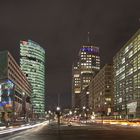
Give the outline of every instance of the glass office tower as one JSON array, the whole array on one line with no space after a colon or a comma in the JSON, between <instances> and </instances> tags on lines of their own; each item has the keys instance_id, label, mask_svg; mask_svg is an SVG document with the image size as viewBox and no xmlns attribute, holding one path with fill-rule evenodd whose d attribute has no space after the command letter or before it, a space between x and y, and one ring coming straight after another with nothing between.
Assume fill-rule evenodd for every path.
<instances>
[{"instance_id":1,"label":"glass office tower","mask_svg":"<svg viewBox=\"0 0 140 140\"><path fill-rule=\"evenodd\" d=\"M121 49L114 57L113 59L114 67L114 111L116 112L113 112L121 118L140 118L140 28Z\"/></svg>"},{"instance_id":2,"label":"glass office tower","mask_svg":"<svg viewBox=\"0 0 140 140\"><path fill-rule=\"evenodd\" d=\"M29 40L27 41L20 41L20 63L21 69L25 74L28 80L31 84L33 92L32 95L32 101L34 114L35 114L39 117L40 117L44 114L45 110L45 51L40 45L33 41Z\"/></svg>"}]
</instances>

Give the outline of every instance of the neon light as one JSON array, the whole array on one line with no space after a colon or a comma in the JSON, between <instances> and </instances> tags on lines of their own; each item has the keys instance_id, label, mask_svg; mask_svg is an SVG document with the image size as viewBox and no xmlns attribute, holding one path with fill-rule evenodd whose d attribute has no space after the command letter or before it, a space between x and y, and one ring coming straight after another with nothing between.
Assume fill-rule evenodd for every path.
<instances>
[{"instance_id":1,"label":"neon light","mask_svg":"<svg viewBox=\"0 0 140 140\"><path fill-rule=\"evenodd\" d=\"M14 83L10 80L6 80L5 82L1 84L2 88L2 90L7 89L13 89L14 87Z\"/></svg>"},{"instance_id":2,"label":"neon light","mask_svg":"<svg viewBox=\"0 0 140 140\"><path fill-rule=\"evenodd\" d=\"M0 107L7 106L5 105L10 105L11 103L11 101L4 101L0 102Z\"/></svg>"},{"instance_id":3,"label":"neon light","mask_svg":"<svg viewBox=\"0 0 140 140\"><path fill-rule=\"evenodd\" d=\"M81 48L81 51L87 52L98 53L99 53L99 49L93 48Z\"/></svg>"},{"instance_id":4,"label":"neon light","mask_svg":"<svg viewBox=\"0 0 140 140\"><path fill-rule=\"evenodd\" d=\"M24 45L27 45L28 42L26 41L22 41L20 42Z\"/></svg>"}]
</instances>

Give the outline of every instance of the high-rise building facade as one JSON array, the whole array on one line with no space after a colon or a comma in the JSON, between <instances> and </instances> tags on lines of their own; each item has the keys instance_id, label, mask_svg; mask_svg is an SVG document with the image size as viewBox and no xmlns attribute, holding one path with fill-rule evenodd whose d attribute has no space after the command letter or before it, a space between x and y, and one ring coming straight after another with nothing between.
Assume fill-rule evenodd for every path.
<instances>
[{"instance_id":1,"label":"high-rise building facade","mask_svg":"<svg viewBox=\"0 0 140 140\"><path fill-rule=\"evenodd\" d=\"M95 114L100 116L101 115L109 115L113 114L113 66L110 64L106 64L96 75L93 79L89 85L89 105L95 113Z\"/></svg>"},{"instance_id":2,"label":"high-rise building facade","mask_svg":"<svg viewBox=\"0 0 140 140\"><path fill-rule=\"evenodd\" d=\"M121 49L114 57L113 59L114 67L114 98L115 114L122 118L139 118L140 116L140 28L132 37Z\"/></svg>"},{"instance_id":3,"label":"high-rise building facade","mask_svg":"<svg viewBox=\"0 0 140 140\"><path fill-rule=\"evenodd\" d=\"M25 74L28 80L31 84L33 91L32 96L31 100L32 98L33 109L34 113L40 116L44 114L45 108L45 51L40 45L33 41L29 40L27 41L20 41L20 63L21 69Z\"/></svg>"},{"instance_id":4,"label":"high-rise building facade","mask_svg":"<svg viewBox=\"0 0 140 140\"><path fill-rule=\"evenodd\" d=\"M73 97L77 95L79 96L76 98L81 98L80 95L83 90L88 86L92 79L95 75L100 69L100 60L99 47L97 47L88 43L87 45L83 45L80 50L78 56L77 63L76 61L76 66L73 66L72 83L72 95ZM80 99L76 99L75 102L76 107L81 107ZM78 91L78 93L75 92L76 88ZM74 100L72 97L72 102L74 102ZM76 103L76 100L78 100L78 103ZM77 74L75 76L75 73L79 73ZM74 77L77 76L76 78ZM77 87L78 85L78 89Z\"/></svg>"},{"instance_id":5,"label":"high-rise building facade","mask_svg":"<svg viewBox=\"0 0 140 140\"><path fill-rule=\"evenodd\" d=\"M80 95L80 104L81 108L86 107L86 108L90 108L89 103L89 86L85 87L84 91L83 89Z\"/></svg>"},{"instance_id":6,"label":"high-rise building facade","mask_svg":"<svg viewBox=\"0 0 140 140\"><path fill-rule=\"evenodd\" d=\"M21 70L19 66L16 62L14 58L12 56L8 51L2 51L4 52L0 52L0 121L6 121L8 120L13 122L19 119L20 121L22 116L23 117L28 121L29 120L27 119L32 117L32 107L30 99L31 97L32 92L32 88L26 77Z\"/></svg>"},{"instance_id":7,"label":"high-rise building facade","mask_svg":"<svg viewBox=\"0 0 140 140\"><path fill-rule=\"evenodd\" d=\"M78 60L74 62L72 68L72 94L73 92L72 97L72 107L74 108L75 107L79 108L80 106L80 99L81 87L80 72L79 64Z\"/></svg>"},{"instance_id":8,"label":"high-rise building facade","mask_svg":"<svg viewBox=\"0 0 140 140\"><path fill-rule=\"evenodd\" d=\"M81 90L84 90L88 85L91 81L93 77L100 69L100 62L99 47L97 47L90 45L83 45L80 50L79 53L79 62L80 72L81 86Z\"/></svg>"}]
</instances>

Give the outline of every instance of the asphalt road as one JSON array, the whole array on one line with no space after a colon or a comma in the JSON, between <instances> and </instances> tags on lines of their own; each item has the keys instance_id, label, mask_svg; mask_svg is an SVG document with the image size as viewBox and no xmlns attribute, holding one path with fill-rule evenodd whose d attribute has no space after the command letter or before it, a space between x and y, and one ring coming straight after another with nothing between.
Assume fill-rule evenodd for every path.
<instances>
[{"instance_id":1,"label":"asphalt road","mask_svg":"<svg viewBox=\"0 0 140 140\"><path fill-rule=\"evenodd\" d=\"M8 134L10 135L2 138L0 138L0 140L140 140L140 128L135 128L110 126L101 125L97 124L91 125L86 126L86 125L77 126L75 125L71 126L63 125L60 127L60 131L58 131L58 128L56 124L52 124L48 125L44 125L34 128L21 132L14 134Z\"/></svg>"}]
</instances>

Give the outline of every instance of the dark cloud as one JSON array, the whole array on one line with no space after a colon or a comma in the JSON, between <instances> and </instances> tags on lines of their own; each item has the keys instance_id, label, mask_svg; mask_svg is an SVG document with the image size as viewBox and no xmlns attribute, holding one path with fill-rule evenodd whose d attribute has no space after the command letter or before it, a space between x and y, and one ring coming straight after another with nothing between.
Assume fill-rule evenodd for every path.
<instances>
[{"instance_id":1,"label":"dark cloud","mask_svg":"<svg viewBox=\"0 0 140 140\"><path fill-rule=\"evenodd\" d=\"M78 53L81 44L87 40L87 32L90 31L91 32L90 36L91 42L100 47L102 63L102 67L106 63L112 62L112 58L115 54L123 45L136 31L139 27L140 23L139 19L140 17L140 8L139 10L140 1L138 0L72 0L33 0L23 1L15 0L11 1L5 0L0 0L0 50L9 50L13 55L18 62L19 60L19 40L26 39L31 39L39 43L46 51L46 85L47 103L48 107L57 105L57 94L61 94L61 103L65 106L70 106L71 90L71 66Z\"/></svg>"}]
</instances>

